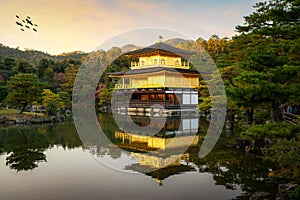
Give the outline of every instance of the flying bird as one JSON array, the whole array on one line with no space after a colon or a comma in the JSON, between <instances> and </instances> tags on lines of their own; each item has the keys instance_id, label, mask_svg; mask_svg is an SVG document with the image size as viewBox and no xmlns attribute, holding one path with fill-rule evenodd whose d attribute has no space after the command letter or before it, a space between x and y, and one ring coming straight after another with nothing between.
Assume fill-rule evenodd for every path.
<instances>
[{"instance_id":1,"label":"flying bird","mask_svg":"<svg viewBox=\"0 0 300 200\"><path fill-rule=\"evenodd\" d=\"M26 18L26 22L31 25L33 26L33 25L32 21L31 21Z\"/></svg>"},{"instance_id":2,"label":"flying bird","mask_svg":"<svg viewBox=\"0 0 300 200\"><path fill-rule=\"evenodd\" d=\"M24 25L22 23L16 22L17 25L22 26Z\"/></svg>"},{"instance_id":3,"label":"flying bird","mask_svg":"<svg viewBox=\"0 0 300 200\"><path fill-rule=\"evenodd\" d=\"M39 26L38 25L34 23L33 22L30 16L28 16L24 19L25 18L21 19L18 14L17 16L16 14L16 18L20 20L15 21L17 22L15 23L19 26L26 27L27 29L31 29L36 32L37 32L37 28L35 28ZM22 31L25 31L25 29L23 28L19 29Z\"/></svg>"}]
</instances>

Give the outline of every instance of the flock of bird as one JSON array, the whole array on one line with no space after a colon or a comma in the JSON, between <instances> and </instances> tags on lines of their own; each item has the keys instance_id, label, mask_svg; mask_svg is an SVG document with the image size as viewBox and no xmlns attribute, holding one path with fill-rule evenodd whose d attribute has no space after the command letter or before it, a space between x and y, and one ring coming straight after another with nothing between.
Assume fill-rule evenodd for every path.
<instances>
[{"instance_id":1,"label":"flock of bird","mask_svg":"<svg viewBox=\"0 0 300 200\"><path fill-rule=\"evenodd\" d=\"M38 25L33 23L31 18L28 15L27 18L23 19L21 19L17 14L16 17L19 20L17 21L16 22L16 23L19 27L20 25L20 30L23 31L25 31L25 28L30 29L32 28L33 31L37 32L37 29Z\"/></svg>"}]
</instances>

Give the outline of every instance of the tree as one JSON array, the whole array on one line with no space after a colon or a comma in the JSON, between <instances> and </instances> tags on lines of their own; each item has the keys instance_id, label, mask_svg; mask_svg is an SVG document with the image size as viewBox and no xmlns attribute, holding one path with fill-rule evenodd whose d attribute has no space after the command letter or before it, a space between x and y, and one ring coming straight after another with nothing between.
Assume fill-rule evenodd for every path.
<instances>
[{"instance_id":1,"label":"tree","mask_svg":"<svg viewBox=\"0 0 300 200\"><path fill-rule=\"evenodd\" d=\"M52 86L54 82L54 78L55 74L53 66L54 66L54 61L52 60L43 58L43 59L40 60L37 66L37 72L38 76L41 81L46 82L50 85Z\"/></svg>"},{"instance_id":2,"label":"tree","mask_svg":"<svg viewBox=\"0 0 300 200\"><path fill-rule=\"evenodd\" d=\"M286 102L295 101L294 97L299 97L300 93L300 88L295 86L300 82L299 74L300 64L299 54L300 44L300 2L297 0L270 0L267 2L262 2L258 3L253 7L257 10L245 18L245 24L235 28L240 34L234 38L230 46L230 52L229 59L233 60L236 67L244 72L240 74L234 79L235 85L231 85L229 89L231 97L251 109L255 106L261 104L268 104L270 109L271 121L276 122L280 121L279 112L279 105Z\"/></svg>"},{"instance_id":3,"label":"tree","mask_svg":"<svg viewBox=\"0 0 300 200\"><path fill-rule=\"evenodd\" d=\"M13 72L13 68L15 65L15 60L13 59L8 58L4 58L3 61L0 57L0 74L2 75L0 75L4 80L5 81L14 74Z\"/></svg>"},{"instance_id":4,"label":"tree","mask_svg":"<svg viewBox=\"0 0 300 200\"><path fill-rule=\"evenodd\" d=\"M44 86L44 84L43 83L39 81L38 77L34 74L17 74L10 78L10 79L7 84L8 93L7 96L7 101L13 105L22 107L21 108L20 113L22 113L27 105L30 104L35 101L38 101L41 95L42 90Z\"/></svg>"},{"instance_id":5,"label":"tree","mask_svg":"<svg viewBox=\"0 0 300 200\"><path fill-rule=\"evenodd\" d=\"M111 100L111 94L113 93L106 88L105 88L100 92L99 99L99 106L101 107L110 106Z\"/></svg>"},{"instance_id":6,"label":"tree","mask_svg":"<svg viewBox=\"0 0 300 200\"><path fill-rule=\"evenodd\" d=\"M60 91L64 90L62 88L62 84L65 83L66 75L65 73L61 72L57 73L55 73L54 76L53 81L53 85L55 89L55 91Z\"/></svg>"},{"instance_id":7,"label":"tree","mask_svg":"<svg viewBox=\"0 0 300 200\"><path fill-rule=\"evenodd\" d=\"M190 50L198 52L200 51L195 48L200 45L210 56L214 61L219 68L219 64L223 64L223 60L220 62L220 58L223 54L227 54L227 47L231 40L227 37L220 38L217 34L213 34L207 41L202 38L201 37L196 40L196 42Z\"/></svg>"},{"instance_id":8,"label":"tree","mask_svg":"<svg viewBox=\"0 0 300 200\"><path fill-rule=\"evenodd\" d=\"M36 73L36 69L34 68L33 67L31 64L24 60L18 60L16 64L16 70L15 68L16 73Z\"/></svg>"},{"instance_id":9,"label":"tree","mask_svg":"<svg viewBox=\"0 0 300 200\"><path fill-rule=\"evenodd\" d=\"M38 64L38 68L37 73L38 71L38 76L41 80L42 79L45 71L49 66L49 62L48 59L43 58L43 59L40 60Z\"/></svg>"},{"instance_id":10,"label":"tree","mask_svg":"<svg viewBox=\"0 0 300 200\"><path fill-rule=\"evenodd\" d=\"M269 76L261 72L257 72L253 71L254 72L243 72L239 74L236 78L234 78L233 82L235 86L226 92L231 98L235 99L235 104L246 111L246 116L247 124L251 124L254 120L253 118L254 110L255 106L260 104L263 102L267 102L272 95L276 89L276 85L269 82Z\"/></svg>"},{"instance_id":11,"label":"tree","mask_svg":"<svg viewBox=\"0 0 300 200\"><path fill-rule=\"evenodd\" d=\"M3 79L2 81L0 76L0 102L2 102L5 98L7 94L7 86L4 81Z\"/></svg>"},{"instance_id":12,"label":"tree","mask_svg":"<svg viewBox=\"0 0 300 200\"><path fill-rule=\"evenodd\" d=\"M76 76L79 69L80 65L69 64L69 66L65 69L66 73L65 78L64 76L64 80L65 82L61 85L64 91L70 93L68 94L72 94L72 91Z\"/></svg>"},{"instance_id":13,"label":"tree","mask_svg":"<svg viewBox=\"0 0 300 200\"><path fill-rule=\"evenodd\" d=\"M58 94L56 94L49 89L44 89L42 95L42 102L45 107L46 107L46 112L47 110L48 115L55 115L56 111L60 108L63 109L64 107L64 103L60 97L60 95Z\"/></svg>"},{"instance_id":14,"label":"tree","mask_svg":"<svg viewBox=\"0 0 300 200\"><path fill-rule=\"evenodd\" d=\"M54 81L55 73L52 68L47 68L44 72L43 74L42 81L48 83L50 87L51 86L54 87L53 84L54 86Z\"/></svg>"},{"instance_id":15,"label":"tree","mask_svg":"<svg viewBox=\"0 0 300 200\"><path fill-rule=\"evenodd\" d=\"M61 101L62 101L64 105L64 109L68 109L69 108L70 110L71 106L71 97L69 93L65 92L61 91L63 92L59 92L57 93L61 99Z\"/></svg>"}]
</instances>

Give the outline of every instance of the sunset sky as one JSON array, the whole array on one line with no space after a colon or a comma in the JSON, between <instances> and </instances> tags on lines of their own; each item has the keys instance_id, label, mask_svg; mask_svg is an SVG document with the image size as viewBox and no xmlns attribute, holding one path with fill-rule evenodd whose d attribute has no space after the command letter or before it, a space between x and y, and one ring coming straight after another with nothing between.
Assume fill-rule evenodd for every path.
<instances>
[{"instance_id":1,"label":"sunset sky","mask_svg":"<svg viewBox=\"0 0 300 200\"><path fill-rule=\"evenodd\" d=\"M243 16L250 14L254 10L252 6L259 0L167 0L163 1L157 0L63 0L1 0L0 13L1 18L0 23L1 30L0 35L0 43L7 46L23 49L26 48L38 50L54 54L58 54L78 50L88 52L93 50L102 43L113 36L124 32L147 27L152 27L173 30L185 35L189 38L194 40L200 37L207 39L213 34L217 34L221 37L235 35L234 28L235 26L243 23ZM19 26L15 23L17 14L23 20L29 15L33 22L38 25L37 32L25 28L25 31L21 31ZM145 36L145 40L150 39Z\"/></svg>"}]
</instances>

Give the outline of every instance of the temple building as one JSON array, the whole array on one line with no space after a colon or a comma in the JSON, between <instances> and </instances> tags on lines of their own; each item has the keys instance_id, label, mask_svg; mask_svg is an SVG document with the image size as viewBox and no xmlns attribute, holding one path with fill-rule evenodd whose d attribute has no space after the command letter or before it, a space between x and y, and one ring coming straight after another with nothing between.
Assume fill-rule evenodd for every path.
<instances>
[{"instance_id":1,"label":"temple building","mask_svg":"<svg viewBox=\"0 0 300 200\"><path fill-rule=\"evenodd\" d=\"M179 115L185 113L196 113L198 109L198 92L194 89L198 87L200 74L198 71L190 69L190 64L184 57L189 56L194 54L194 52L182 50L160 42L147 47L129 52L124 55L129 56L136 60L132 62L130 70L112 73L109 76L119 81L115 86L115 90L112 96L112 108L119 114L155 116L162 116Z\"/></svg>"}]
</instances>

